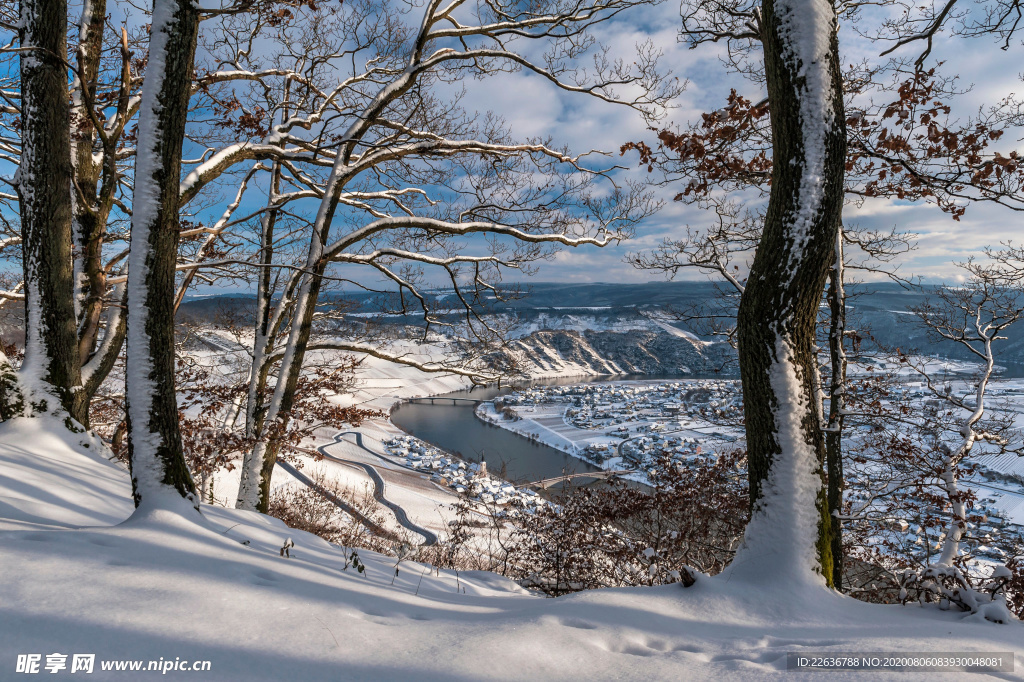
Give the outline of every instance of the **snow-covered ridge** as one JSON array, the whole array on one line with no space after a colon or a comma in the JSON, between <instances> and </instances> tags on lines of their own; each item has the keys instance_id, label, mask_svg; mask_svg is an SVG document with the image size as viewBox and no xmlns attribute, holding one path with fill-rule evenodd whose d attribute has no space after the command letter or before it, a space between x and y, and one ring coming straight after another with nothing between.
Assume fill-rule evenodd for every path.
<instances>
[{"instance_id":1,"label":"snow-covered ridge","mask_svg":"<svg viewBox=\"0 0 1024 682\"><path fill-rule=\"evenodd\" d=\"M651 374L704 375L730 371L735 372L734 351L725 343L707 343L678 330L675 334L660 328L654 330L603 331L566 329L546 329L535 331L512 342L509 353L523 373L532 376L563 376L605 374Z\"/></svg>"}]
</instances>

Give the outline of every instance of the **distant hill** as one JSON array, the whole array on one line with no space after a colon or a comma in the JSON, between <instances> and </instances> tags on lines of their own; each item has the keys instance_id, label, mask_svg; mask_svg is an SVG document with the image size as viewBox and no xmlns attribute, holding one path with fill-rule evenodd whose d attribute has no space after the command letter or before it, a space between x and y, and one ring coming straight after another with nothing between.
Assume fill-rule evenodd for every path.
<instances>
[{"instance_id":1,"label":"distant hill","mask_svg":"<svg viewBox=\"0 0 1024 682\"><path fill-rule=\"evenodd\" d=\"M721 298L715 285L705 282L591 283L532 282L522 286L524 296L508 301L498 301L493 298L485 302L489 313L517 320L525 334L547 329L608 331L642 327L649 313L671 309L686 310L702 305L724 313L731 304ZM864 351L876 350L877 345L958 359L972 359L968 350L951 342L939 342L931 337L910 311L926 302L934 289L906 290L893 282L850 286L851 295L848 328L861 333ZM208 322L228 314L243 322L251 322L255 297L235 294L190 299L183 303L180 315L185 319ZM1019 324L1009 329L1008 338L999 347L999 363L1007 368L1007 375L1024 376L1024 325ZM369 316L381 309L382 302L395 305L380 294L356 293L333 293L325 297L325 305L345 304L356 318ZM442 306L452 300L451 290L434 290L429 293L430 301ZM418 317L393 315L382 320L394 324L419 325ZM671 324L682 330L702 335L701 326L677 320Z\"/></svg>"}]
</instances>

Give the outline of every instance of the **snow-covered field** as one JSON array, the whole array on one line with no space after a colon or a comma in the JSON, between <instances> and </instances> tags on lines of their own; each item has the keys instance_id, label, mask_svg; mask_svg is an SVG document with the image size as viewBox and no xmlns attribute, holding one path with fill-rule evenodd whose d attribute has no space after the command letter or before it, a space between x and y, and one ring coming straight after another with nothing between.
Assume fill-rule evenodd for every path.
<instances>
[{"instance_id":1,"label":"snow-covered field","mask_svg":"<svg viewBox=\"0 0 1024 682\"><path fill-rule=\"evenodd\" d=\"M787 654L890 652L1003 652L1014 657L1016 672L996 675L1004 679L1024 679L1023 631L1020 624L999 625L932 608L866 605L817 588L799 589L726 575L699 579L695 586L603 590L554 599L540 598L493 574L437 572L406 560L393 582L395 559L364 552L365 574L346 567L346 551L260 515L204 505L201 517L184 510L161 509L133 516L127 472L52 423L17 420L0 425L0 570L6 578L0 586L0 679L18 679L18 656L38 654L41 675L48 661L68 666L53 677L71 675L73 654L95 654L93 680L145 680L163 675L144 669L154 663L210 661L209 671L167 671L167 679L258 680L520 680L702 679L757 680L786 673ZM101 669L111 661L140 661L141 673ZM862 673L806 673L805 679L866 679ZM928 673L926 679L962 680L964 673ZM289 559L278 550L289 536L296 542ZM899 673L877 672L870 679L895 679Z\"/></svg>"}]
</instances>

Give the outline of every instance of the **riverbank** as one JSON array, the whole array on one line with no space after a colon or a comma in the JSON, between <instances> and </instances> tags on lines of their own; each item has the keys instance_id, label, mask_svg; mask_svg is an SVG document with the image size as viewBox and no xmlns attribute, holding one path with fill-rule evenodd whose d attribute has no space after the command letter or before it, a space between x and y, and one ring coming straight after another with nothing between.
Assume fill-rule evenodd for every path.
<instances>
[{"instance_id":1,"label":"riverbank","mask_svg":"<svg viewBox=\"0 0 1024 682\"><path fill-rule=\"evenodd\" d=\"M687 463L708 458L742 438L742 431L735 427L720 426L718 422L736 418L739 413L739 386L732 380L675 377L670 380L640 379L550 387L530 387L478 405L474 414L482 421L578 458L605 471L630 471L620 477L649 485L648 471L658 458L667 457Z\"/></svg>"},{"instance_id":2,"label":"riverbank","mask_svg":"<svg viewBox=\"0 0 1024 682\"><path fill-rule=\"evenodd\" d=\"M531 443L547 446L571 456L587 464L601 469L612 470L617 469L611 464L620 463L617 457L604 461L587 455L587 447L597 444L603 445L611 451L622 441L599 434L580 433L578 440L574 440L541 421L552 417L530 418L517 411L515 419L511 419L495 408L495 401L480 402L474 409L475 417L485 423L518 435Z\"/></svg>"},{"instance_id":3,"label":"riverbank","mask_svg":"<svg viewBox=\"0 0 1024 682\"><path fill-rule=\"evenodd\" d=\"M547 464L550 468L530 465L521 470L507 462L525 463L519 449L520 437L492 426L489 434L479 434L471 428L477 425L470 407L464 415L433 411L425 417L434 429L427 434L413 433L420 429L404 429L392 420L399 409L415 412L417 407L407 404L409 399L456 393L490 398L511 389L507 386L474 387L466 377L424 372L415 368L367 356L356 370L356 388L350 394L330 396L329 401L341 406L354 406L383 412L386 416L367 420L345 431L361 433L364 448L356 444L354 435L335 442L336 429L318 429L312 437L299 446L310 453L327 446L338 459L348 460L350 465L300 452L293 458L300 475L318 474L354 491L375 490L378 485L365 468L371 465L387 484L387 499L400 507L414 524L442 537L448 532L449 522L455 519L454 506L462 497L450 481L430 480L436 471L413 470L404 457L390 452L387 443L411 435L445 452L439 458L452 454L470 463L488 461L488 479L495 482L485 491L498 500L506 483L521 483L584 468L579 461L536 444L529 462ZM213 496L216 504L233 508L240 474L236 469L219 471L214 477ZM605 380L611 377L592 375L561 376L558 372L547 372L530 380L545 382L571 382ZM274 471L273 490L282 490L295 485L305 485L297 476L279 464ZM410 343L403 351L414 361L424 363L431 361L430 353ZM384 510L393 529L399 530L401 525L393 510ZM466 439L452 444L441 443L450 432ZM480 441L489 443L485 448L477 447Z\"/></svg>"}]
</instances>

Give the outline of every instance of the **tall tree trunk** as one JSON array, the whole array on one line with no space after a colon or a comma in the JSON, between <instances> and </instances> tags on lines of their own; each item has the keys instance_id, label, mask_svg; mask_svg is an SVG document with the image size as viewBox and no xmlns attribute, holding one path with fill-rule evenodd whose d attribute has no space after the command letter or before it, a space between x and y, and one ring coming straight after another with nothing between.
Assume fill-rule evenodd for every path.
<instances>
[{"instance_id":1,"label":"tall tree trunk","mask_svg":"<svg viewBox=\"0 0 1024 682\"><path fill-rule=\"evenodd\" d=\"M990 331L984 342L984 350L982 354L986 361L984 369L975 388L974 410L961 427L960 431L962 439L958 447L954 451L944 446L945 453L942 464L942 470L939 476L951 506L951 519L944 538L942 551L938 561L940 565L953 566L960 553L960 543L966 530L968 507L964 494L959 488L959 481L957 471L958 464L969 456L978 438L977 424L984 416L986 408L985 403L987 388L994 371L994 353L992 347L993 338L1003 338L998 335L1000 330Z\"/></svg>"},{"instance_id":2,"label":"tall tree trunk","mask_svg":"<svg viewBox=\"0 0 1024 682\"><path fill-rule=\"evenodd\" d=\"M843 229L841 225L836 235L834 263L829 273L828 298L830 313L829 345L831 372L829 392L829 411L825 434L828 508L831 527L831 546L833 567L832 580L834 589L843 590L842 574L843 570L842 513L844 483L843 476L843 438L845 399L847 380L847 357L845 351L846 319L846 301L844 283L844 264Z\"/></svg>"},{"instance_id":3,"label":"tall tree trunk","mask_svg":"<svg viewBox=\"0 0 1024 682\"><path fill-rule=\"evenodd\" d=\"M294 387L282 396L276 389L270 405L265 404L264 395L271 363L270 357L275 336L283 316L283 308L279 311L282 315L273 315L271 308L276 284L272 278L275 231L278 211L272 207L278 202L282 169L279 163L274 163L268 200L269 210L264 214L261 230L260 262L263 266L259 274L253 354L246 408L246 433L257 440L251 451L246 453L243 462L236 508L254 510L265 513L269 510L270 492L273 470L282 446L280 438L274 433L267 433L268 426L272 431L280 426L282 417L286 419L293 402ZM292 375L291 369L282 362L279 371L278 384ZM282 111L282 121L287 119L290 90L286 89L284 99L285 107ZM300 354L297 360L300 369L304 356ZM293 343L292 335L289 335L289 345Z\"/></svg>"},{"instance_id":4,"label":"tall tree trunk","mask_svg":"<svg viewBox=\"0 0 1024 682\"><path fill-rule=\"evenodd\" d=\"M72 90L72 122L71 139L73 168L76 190L73 195L73 204L75 300L79 334L79 356L81 365L87 362L97 335L104 296L106 292L106 278L101 261L103 240L109 206L104 206L97 200L101 166L94 157L95 128L89 109L94 100L96 83L100 66L106 10L106 0L84 0L79 28L78 69L74 75Z\"/></svg>"},{"instance_id":5,"label":"tall tree trunk","mask_svg":"<svg viewBox=\"0 0 1024 682\"><path fill-rule=\"evenodd\" d=\"M261 439L243 465L242 476L250 475L248 479L242 478L237 508L257 510L266 514L269 507L269 493L274 466L282 446L281 432L287 427L310 336L325 265L321 253L314 245L307 263L308 273L303 276L294 308L289 336L284 348L274 391L261 422L259 432ZM259 481L251 476L259 467Z\"/></svg>"},{"instance_id":6,"label":"tall tree trunk","mask_svg":"<svg viewBox=\"0 0 1024 682\"><path fill-rule=\"evenodd\" d=\"M273 264L275 249L275 231L279 210L273 207L279 200L279 195L282 169L280 162L273 162L270 187L268 198L268 208L261 221L259 261L261 267L258 274L257 303L253 350L253 363L251 367L246 406L246 434L253 438L261 432L265 410L264 397L268 367L268 357L276 331L272 317L272 303L277 284ZM289 92L286 88L284 101L288 101ZM282 113L282 120L287 114L287 108Z\"/></svg>"},{"instance_id":7,"label":"tall tree trunk","mask_svg":"<svg viewBox=\"0 0 1024 682\"><path fill-rule=\"evenodd\" d=\"M121 70L117 101L116 123L103 135L98 134L91 110L95 109L96 89L102 60L107 0L84 0L79 27L78 67L72 83L72 158L75 188L73 195L73 224L75 303L77 319L78 347L86 405L84 417L88 418L88 404L108 374L120 352L126 329L124 310L126 287L122 284L108 292L108 272L103 263L103 250L107 235L107 225L121 177L117 162L117 151L122 137L121 132L131 107L131 57L125 28L121 33ZM101 342L98 337L105 325L105 334ZM97 141L101 149L100 155L96 153Z\"/></svg>"},{"instance_id":8,"label":"tall tree trunk","mask_svg":"<svg viewBox=\"0 0 1024 682\"><path fill-rule=\"evenodd\" d=\"M311 237L303 274L297 285L293 304L287 296L292 309L288 339L284 345L274 392L262 418L262 431L271 430L268 444L263 448L262 462L256 459L256 448L243 461L242 476L236 508L266 510L269 503L265 493L257 500L257 491L268 491L275 461L282 444L272 430L282 429L287 425L311 332L320 289L327 262L324 254L333 218L345 185L359 170L350 164L358 142L388 106L417 84L419 71L412 67L421 60L423 44L417 46L409 65L395 81L383 88L340 137L342 141L331 173L326 182ZM261 482L257 490L254 475L258 467ZM286 304L282 301L278 306L279 311Z\"/></svg>"},{"instance_id":9,"label":"tall tree trunk","mask_svg":"<svg viewBox=\"0 0 1024 682\"><path fill-rule=\"evenodd\" d=\"M48 412L61 408L81 421L85 402L81 391L74 306L71 243L71 159L66 56L66 0L22 0L19 36L21 41L22 155L16 183L20 203L25 291L25 358L15 387L6 382L2 408L3 417L36 412Z\"/></svg>"},{"instance_id":10,"label":"tall tree trunk","mask_svg":"<svg viewBox=\"0 0 1024 682\"><path fill-rule=\"evenodd\" d=\"M282 443L280 438L271 438L266 444L262 452L260 476L258 481L259 485L259 502L256 508L262 513L268 513L269 507L272 478L273 470L275 466L282 447Z\"/></svg>"},{"instance_id":11,"label":"tall tree trunk","mask_svg":"<svg viewBox=\"0 0 1024 682\"><path fill-rule=\"evenodd\" d=\"M189 0L154 0L148 66L142 93L129 265L126 391L130 458L135 505L160 504L159 499L189 497L198 508L199 501L183 455L174 382L174 317L175 267L179 235L178 203L181 158L198 29L198 10Z\"/></svg>"},{"instance_id":12,"label":"tall tree trunk","mask_svg":"<svg viewBox=\"0 0 1024 682\"><path fill-rule=\"evenodd\" d=\"M271 340L275 333L271 313L274 284L272 269L277 211L271 208L264 214L261 225L261 244L259 259L262 266L258 275L257 304L252 362L250 373L246 405L246 433L248 437L258 439L251 450L244 457L240 473L241 477L236 504L236 508L263 511L269 508L269 482L278 451L267 454L267 444L263 439L266 410L264 395L270 363L268 356L271 349ZM280 180L280 164L274 163L268 203L272 207L277 200Z\"/></svg>"},{"instance_id":13,"label":"tall tree trunk","mask_svg":"<svg viewBox=\"0 0 1024 682\"><path fill-rule=\"evenodd\" d=\"M832 259L842 210L846 140L834 7L828 0L764 0L762 7L762 34L768 94L772 104L773 168L771 191L763 233L740 304L737 329L744 399L752 517L731 571L775 582L784 580L817 584L833 582L830 527L823 477L825 451L816 381L815 322Z\"/></svg>"}]
</instances>

